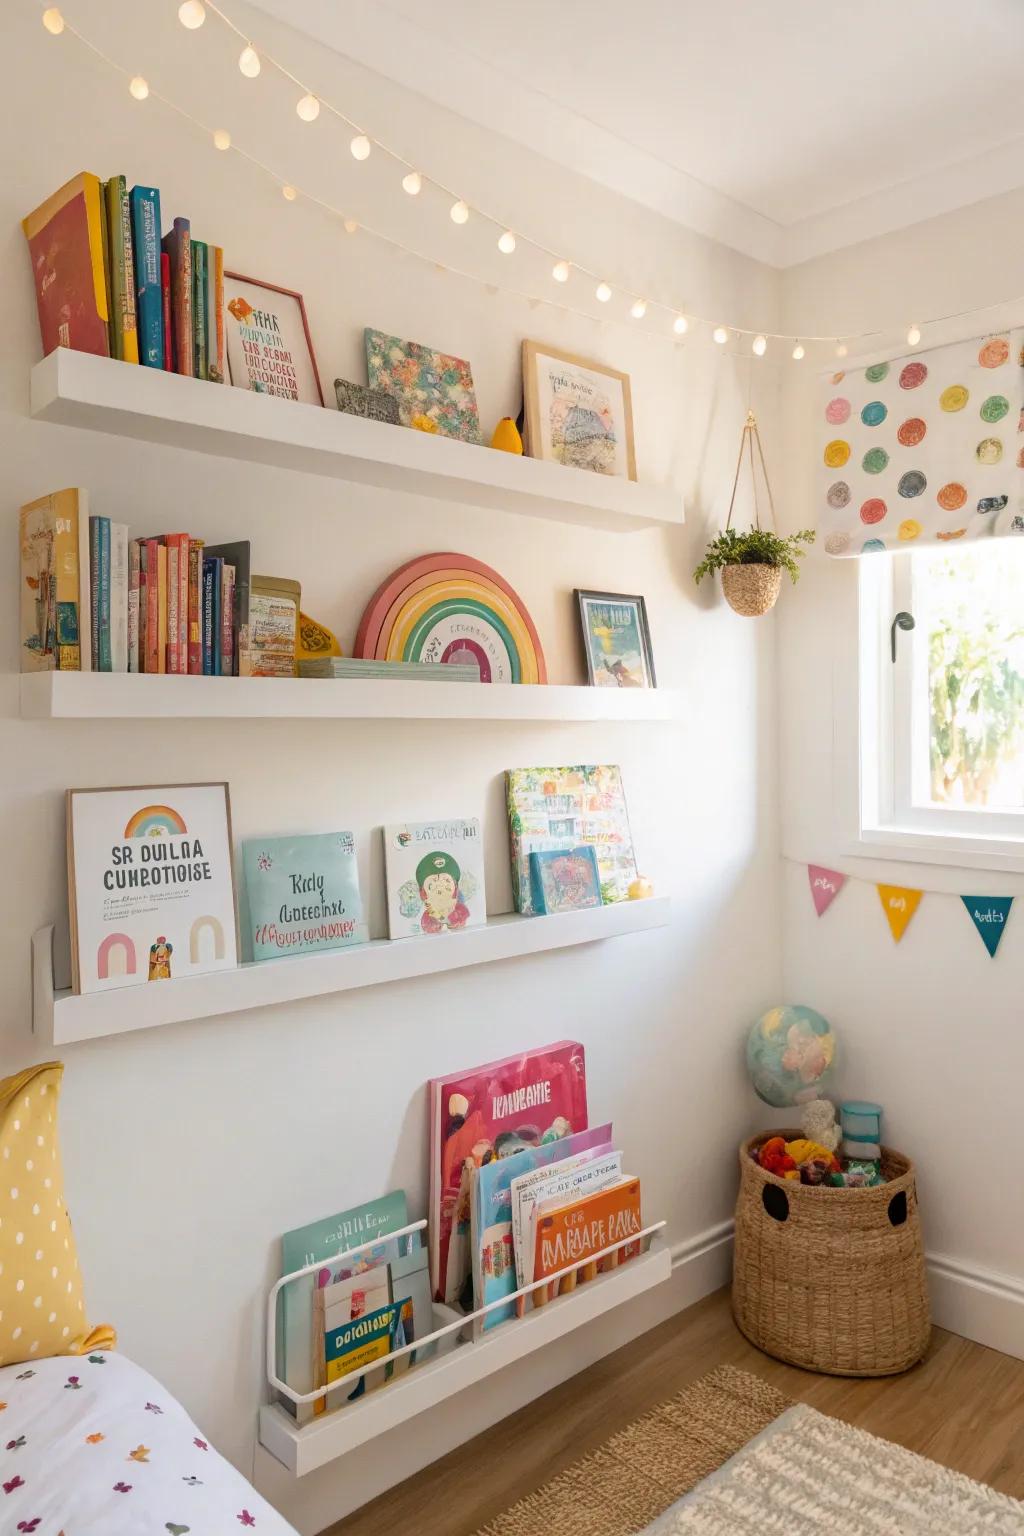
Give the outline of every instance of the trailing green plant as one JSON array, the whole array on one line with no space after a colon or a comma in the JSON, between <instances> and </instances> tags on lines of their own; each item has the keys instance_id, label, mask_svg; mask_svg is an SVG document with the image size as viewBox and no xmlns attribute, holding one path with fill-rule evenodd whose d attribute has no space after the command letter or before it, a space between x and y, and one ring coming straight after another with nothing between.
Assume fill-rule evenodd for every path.
<instances>
[{"instance_id":1,"label":"trailing green plant","mask_svg":"<svg viewBox=\"0 0 1024 1536\"><path fill-rule=\"evenodd\" d=\"M807 551L801 546L814 542L814 530L802 530L783 538L769 530L757 528L741 533L730 527L709 542L703 559L693 573L697 585L705 577L727 566L750 564L764 565L785 569L795 584L800 573L798 562Z\"/></svg>"}]
</instances>

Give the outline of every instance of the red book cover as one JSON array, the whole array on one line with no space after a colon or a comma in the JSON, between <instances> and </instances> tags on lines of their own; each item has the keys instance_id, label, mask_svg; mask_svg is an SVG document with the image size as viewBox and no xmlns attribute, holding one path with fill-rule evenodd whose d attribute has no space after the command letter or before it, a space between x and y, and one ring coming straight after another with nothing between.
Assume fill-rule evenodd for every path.
<instances>
[{"instance_id":1,"label":"red book cover","mask_svg":"<svg viewBox=\"0 0 1024 1536\"><path fill-rule=\"evenodd\" d=\"M169 535L161 539L166 548L167 574L167 634L165 650L165 669L167 673L176 674L178 670L178 569L180 552L175 536Z\"/></svg>"},{"instance_id":2,"label":"red book cover","mask_svg":"<svg viewBox=\"0 0 1024 1536\"><path fill-rule=\"evenodd\" d=\"M431 1167L429 1225L431 1276L435 1299L461 1305L471 1281L471 1250L468 1171L472 1166L588 1128L584 1047L579 1042L565 1041L430 1081Z\"/></svg>"},{"instance_id":3,"label":"red book cover","mask_svg":"<svg viewBox=\"0 0 1024 1536\"><path fill-rule=\"evenodd\" d=\"M168 634L167 671L182 674L188 671L189 560L190 540L186 533L167 534L163 540L168 550Z\"/></svg>"},{"instance_id":4,"label":"red book cover","mask_svg":"<svg viewBox=\"0 0 1024 1536\"><path fill-rule=\"evenodd\" d=\"M102 192L98 177L82 172L21 221L28 242L35 286L44 356L60 346L104 356L109 355L108 311L104 262L105 258L101 204Z\"/></svg>"},{"instance_id":5,"label":"red book cover","mask_svg":"<svg viewBox=\"0 0 1024 1536\"><path fill-rule=\"evenodd\" d=\"M189 675L203 675L202 635L201 628L202 598L203 540L191 539L189 549L187 607L187 668Z\"/></svg>"},{"instance_id":6,"label":"red book cover","mask_svg":"<svg viewBox=\"0 0 1024 1536\"><path fill-rule=\"evenodd\" d=\"M173 371L172 313L171 300L171 272L170 257L166 251L161 251L160 261L161 279L163 330L163 367L165 371Z\"/></svg>"},{"instance_id":7,"label":"red book cover","mask_svg":"<svg viewBox=\"0 0 1024 1536\"><path fill-rule=\"evenodd\" d=\"M146 565L145 657L145 672L154 674L164 670L160 665L159 644L159 539L145 539Z\"/></svg>"},{"instance_id":8,"label":"red book cover","mask_svg":"<svg viewBox=\"0 0 1024 1536\"><path fill-rule=\"evenodd\" d=\"M194 346L192 308L192 266L190 220L183 218L175 218L172 232L163 237L162 246L170 261L172 327L173 339L173 369L181 374L194 377Z\"/></svg>"}]
</instances>

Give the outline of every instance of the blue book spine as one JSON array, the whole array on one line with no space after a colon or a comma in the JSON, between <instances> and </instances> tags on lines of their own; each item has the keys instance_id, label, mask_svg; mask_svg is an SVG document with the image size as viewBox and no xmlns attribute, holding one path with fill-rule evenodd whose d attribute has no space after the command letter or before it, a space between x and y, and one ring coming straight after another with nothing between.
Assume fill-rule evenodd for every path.
<instances>
[{"instance_id":1,"label":"blue book spine","mask_svg":"<svg viewBox=\"0 0 1024 1536\"><path fill-rule=\"evenodd\" d=\"M100 604L99 595L100 573L100 519L92 515L89 520L90 548L90 568L89 572L91 632L90 637L92 670L100 671L99 650Z\"/></svg>"},{"instance_id":2,"label":"blue book spine","mask_svg":"<svg viewBox=\"0 0 1024 1536\"><path fill-rule=\"evenodd\" d=\"M135 186L130 193L137 304L139 362L143 365L162 369L164 356L163 313L161 275L161 229L160 196L158 189Z\"/></svg>"},{"instance_id":3,"label":"blue book spine","mask_svg":"<svg viewBox=\"0 0 1024 1536\"><path fill-rule=\"evenodd\" d=\"M211 671L214 676L222 675L223 652L222 633L222 586L223 558L216 557L211 560L213 589L212 596L212 648Z\"/></svg>"},{"instance_id":4,"label":"blue book spine","mask_svg":"<svg viewBox=\"0 0 1024 1536\"><path fill-rule=\"evenodd\" d=\"M202 667L203 675L213 675L214 614L214 597L216 570L216 562L211 559L203 559L202 586Z\"/></svg>"},{"instance_id":5,"label":"blue book spine","mask_svg":"<svg viewBox=\"0 0 1024 1536\"><path fill-rule=\"evenodd\" d=\"M99 671L112 672L111 629L111 549L110 518L99 517Z\"/></svg>"}]
</instances>

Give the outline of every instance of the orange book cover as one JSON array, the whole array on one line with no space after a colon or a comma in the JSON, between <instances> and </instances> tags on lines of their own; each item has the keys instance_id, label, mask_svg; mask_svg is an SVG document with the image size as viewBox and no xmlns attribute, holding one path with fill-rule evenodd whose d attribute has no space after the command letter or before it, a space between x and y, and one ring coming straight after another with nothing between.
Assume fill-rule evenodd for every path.
<instances>
[{"instance_id":1,"label":"orange book cover","mask_svg":"<svg viewBox=\"0 0 1024 1536\"><path fill-rule=\"evenodd\" d=\"M594 1257L614 1245L635 1236L642 1229L640 1183L637 1178L624 1178L620 1183L574 1202L546 1210L542 1207L535 1208L534 1281L556 1274L572 1265L580 1266L574 1273L564 1276L558 1287L560 1294L573 1289L578 1280L590 1279L598 1272L614 1268L639 1252L639 1242L629 1242L599 1261ZM542 1286L533 1292L534 1306L543 1305L553 1293L553 1288Z\"/></svg>"},{"instance_id":2,"label":"orange book cover","mask_svg":"<svg viewBox=\"0 0 1024 1536\"><path fill-rule=\"evenodd\" d=\"M97 176L81 172L21 221L28 242L35 284L44 356L61 346L105 356L109 355L108 307L106 288L101 185Z\"/></svg>"}]
</instances>

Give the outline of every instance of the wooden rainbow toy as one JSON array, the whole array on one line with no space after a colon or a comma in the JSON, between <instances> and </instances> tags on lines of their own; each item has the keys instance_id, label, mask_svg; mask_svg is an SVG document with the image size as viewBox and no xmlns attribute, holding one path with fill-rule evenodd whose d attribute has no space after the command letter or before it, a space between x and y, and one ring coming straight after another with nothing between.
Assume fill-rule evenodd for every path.
<instances>
[{"instance_id":1,"label":"wooden rainbow toy","mask_svg":"<svg viewBox=\"0 0 1024 1536\"><path fill-rule=\"evenodd\" d=\"M354 653L357 657L427 663L478 662L482 682L519 683L547 683L544 653L535 627L521 599L496 571L473 558L453 553L434 553L412 560L394 572L377 590L364 612L356 638Z\"/></svg>"}]
</instances>

